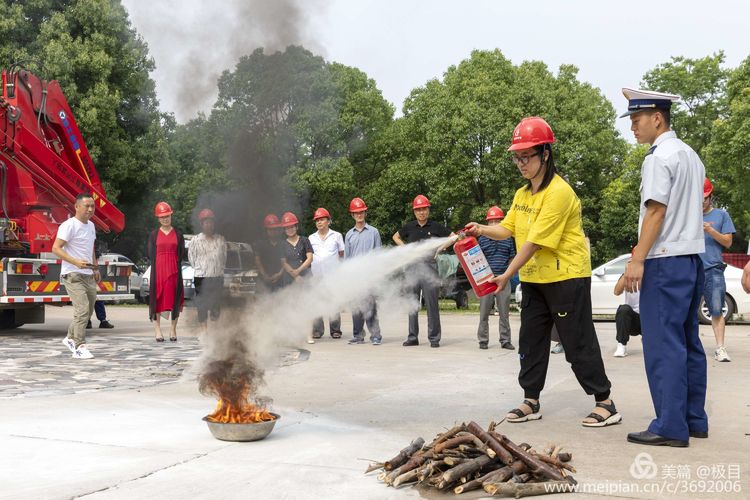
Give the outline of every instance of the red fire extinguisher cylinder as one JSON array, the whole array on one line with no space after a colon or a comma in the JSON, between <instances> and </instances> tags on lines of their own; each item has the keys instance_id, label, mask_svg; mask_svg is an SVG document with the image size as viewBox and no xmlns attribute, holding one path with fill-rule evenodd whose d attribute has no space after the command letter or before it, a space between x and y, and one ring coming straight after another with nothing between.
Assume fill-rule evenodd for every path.
<instances>
[{"instance_id":1,"label":"red fire extinguisher cylinder","mask_svg":"<svg viewBox=\"0 0 750 500\"><path fill-rule=\"evenodd\" d=\"M477 297L481 297L495 292L498 288L496 284L491 280L494 276L487 260L476 238L475 237L466 235L464 231L458 233L458 240L453 247L455 253Z\"/></svg>"}]
</instances>

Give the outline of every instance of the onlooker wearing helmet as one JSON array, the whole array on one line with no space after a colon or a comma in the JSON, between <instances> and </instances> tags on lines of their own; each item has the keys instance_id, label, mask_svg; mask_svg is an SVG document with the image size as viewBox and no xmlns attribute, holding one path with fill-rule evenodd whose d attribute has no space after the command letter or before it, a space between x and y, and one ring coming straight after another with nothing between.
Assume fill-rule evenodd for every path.
<instances>
[{"instance_id":1,"label":"onlooker wearing helmet","mask_svg":"<svg viewBox=\"0 0 750 500\"><path fill-rule=\"evenodd\" d=\"M438 301L440 280L437 269L437 264L433 257L430 260L417 264L407 272L416 277L416 283L412 292L418 305L420 298L420 291L424 299L427 311L428 337L431 347L438 348L441 340L441 327ZM451 233L444 225L429 219L431 203L427 197L420 194L413 199L412 207L416 220L408 222L393 235L393 241L398 245L416 242L435 237L447 237ZM406 346L418 346L419 323L418 318L419 305L415 310L409 314L409 327L407 340L402 344Z\"/></svg>"},{"instance_id":2,"label":"onlooker wearing helmet","mask_svg":"<svg viewBox=\"0 0 750 500\"><path fill-rule=\"evenodd\" d=\"M469 223L471 233L499 240L515 237L517 254L503 274L493 279L501 291L508 285L511 278L518 270L522 284L521 324L519 336L520 384L524 391L524 402L505 416L509 422L524 422L541 418L539 397L545 383L550 354L549 348L552 326L555 326L577 379L587 394L595 395L595 409L581 423L587 427L603 427L621 422L621 417L610 397L610 382L606 375L592 317L590 289L591 285L591 271L590 256L582 226L580 201L571 187L556 172L552 147L555 140L552 130L543 118L531 117L522 120L514 130L511 145L512 159L527 184L516 191L509 213L499 225L489 226Z\"/></svg>"},{"instance_id":3,"label":"onlooker wearing helmet","mask_svg":"<svg viewBox=\"0 0 750 500\"><path fill-rule=\"evenodd\" d=\"M494 302L499 315L499 341L502 348L511 350L515 349L511 341L511 334L509 318L509 309L511 294L511 286L507 286L495 294L489 294L480 298L480 315L477 335L480 349L487 349L489 340L489 316ZM516 254L514 243L512 238L497 241L480 235L478 242L495 276L503 275L511 261ZM505 216L503 210L496 206L492 206L487 212L486 219L489 226L498 225Z\"/></svg>"},{"instance_id":4,"label":"onlooker wearing helmet","mask_svg":"<svg viewBox=\"0 0 750 500\"><path fill-rule=\"evenodd\" d=\"M198 217L202 231L190 241L188 252L188 259L194 270L195 302L197 310L198 322L202 333L207 333L209 311L211 320L219 321L224 282L224 270L226 266L227 255L226 242L223 236L215 232L215 216L212 210L204 209L199 212Z\"/></svg>"},{"instance_id":5,"label":"onlooker wearing helmet","mask_svg":"<svg viewBox=\"0 0 750 500\"><path fill-rule=\"evenodd\" d=\"M172 226L172 208L165 202L159 202L155 208L155 214L161 227L151 232L148 242L148 256L151 263L149 301L149 317L154 322L156 342L165 342L160 327L161 315L165 313L166 318L171 312L171 324L170 341L177 341L177 323L184 304L184 294L181 263L186 257L185 241L182 233Z\"/></svg>"},{"instance_id":6,"label":"onlooker wearing helmet","mask_svg":"<svg viewBox=\"0 0 750 500\"><path fill-rule=\"evenodd\" d=\"M311 267L313 276L321 276L332 271L337 266L344 255L344 243L342 234L330 228L331 218L329 212L324 208L318 208L313 216L317 231L309 236L309 240L312 247L314 256ZM330 336L336 340L342 337L340 312L329 317ZM319 317L313 323L313 338L317 339L322 337L325 327L323 318Z\"/></svg>"},{"instance_id":7,"label":"onlooker wearing helmet","mask_svg":"<svg viewBox=\"0 0 750 500\"><path fill-rule=\"evenodd\" d=\"M349 211L356 224L347 233L345 239L345 258L348 259L368 254L374 250L381 247L381 236L377 229L366 223L367 207L364 201L358 197L351 200L349 207ZM360 303L352 306L353 337L348 344L364 344L365 340L364 326L365 322L370 332L370 340L373 345L380 345L382 340L379 322L377 314L377 306L374 297L368 296Z\"/></svg>"},{"instance_id":8,"label":"onlooker wearing helmet","mask_svg":"<svg viewBox=\"0 0 750 500\"><path fill-rule=\"evenodd\" d=\"M724 274L726 267L722 257L722 252L732 246L733 235L736 231L731 218L725 210L713 207L712 202L713 185L707 177L704 182L703 215L703 224L705 244L705 252L700 254L704 269L704 300L711 316L712 328L715 336L716 346L714 353L714 359L721 362L727 362L731 361L725 346L725 319L723 315L723 309L726 293L726 284Z\"/></svg>"},{"instance_id":9,"label":"onlooker wearing helmet","mask_svg":"<svg viewBox=\"0 0 750 500\"><path fill-rule=\"evenodd\" d=\"M698 311L704 280L703 265L699 255L705 251L705 235L703 223L703 191L705 168L695 151L676 137L670 126L672 102L679 100L679 96L650 91L623 89L623 93L629 101L628 110L622 117L629 116L633 133L638 143L651 145L641 167L639 238L624 272L627 291L632 292L640 290L640 310L644 362L656 416L645 431L629 433L626 440L637 444L687 447L690 437L708 437L708 419L705 407L707 380L707 361L699 334Z\"/></svg>"},{"instance_id":10,"label":"onlooker wearing helmet","mask_svg":"<svg viewBox=\"0 0 750 500\"><path fill-rule=\"evenodd\" d=\"M290 280L299 281L310 274L310 269L313 259L313 249L308 238L298 234L298 220L295 214L291 212L287 212L282 215L281 225L284 229L286 238L282 245L284 248L282 265L289 276ZM308 336L307 342L312 344L314 341L311 332Z\"/></svg>"},{"instance_id":11,"label":"onlooker wearing helmet","mask_svg":"<svg viewBox=\"0 0 750 500\"><path fill-rule=\"evenodd\" d=\"M282 227L278 217L274 214L269 214L265 216L263 223L265 230L266 238L256 243L255 247L256 251L255 261L264 288L271 292L275 291L281 288L289 282L282 264L284 256L281 240Z\"/></svg>"}]
</instances>

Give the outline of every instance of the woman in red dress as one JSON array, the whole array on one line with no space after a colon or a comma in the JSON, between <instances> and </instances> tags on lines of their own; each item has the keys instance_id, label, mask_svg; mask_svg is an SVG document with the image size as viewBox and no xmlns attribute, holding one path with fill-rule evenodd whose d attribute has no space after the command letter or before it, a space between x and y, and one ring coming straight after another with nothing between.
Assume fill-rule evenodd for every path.
<instances>
[{"instance_id":1,"label":"woman in red dress","mask_svg":"<svg viewBox=\"0 0 750 500\"><path fill-rule=\"evenodd\" d=\"M184 303L184 296L181 263L186 256L184 236L171 225L172 208L165 202L159 202L155 208L155 216L159 219L160 227L151 233L148 244L148 252L151 265L150 279L149 308L150 319L155 322L155 334L157 342L164 342L160 322L162 313L171 313L171 326L170 341L177 341L177 335L176 330L178 318Z\"/></svg>"}]
</instances>

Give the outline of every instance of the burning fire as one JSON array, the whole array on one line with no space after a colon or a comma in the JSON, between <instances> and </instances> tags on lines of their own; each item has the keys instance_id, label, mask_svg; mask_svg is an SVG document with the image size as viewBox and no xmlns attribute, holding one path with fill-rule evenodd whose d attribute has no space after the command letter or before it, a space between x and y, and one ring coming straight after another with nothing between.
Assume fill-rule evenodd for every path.
<instances>
[{"instance_id":1,"label":"burning fire","mask_svg":"<svg viewBox=\"0 0 750 500\"><path fill-rule=\"evenodd\" d=\"M223 399L218 401L217 406L214 412L206 417L210 421L218 423L255 423L273 420L276 418L265 409L250 403L245 403L238 406L226 400Z\"/></svg>"},{"instance_id":2,"label":"burning fire","mask_svg":"<svg viewBox=\"0 0 750 500\"><path fill-rule=\"evenodd\" d=\"M208 421L219 423L254 423L275 420L274 415L267 411L266 406L270 401L261 401L261 398L250 398L251 394L256 394L257 386L262 383L263 370L249 359L243 345L238 343L233 345L233 354L227 359L211 361L199 377L200 392L205 395L213 395L219 400L215 411L206 417Z\"/></svg>"}]
</instances>

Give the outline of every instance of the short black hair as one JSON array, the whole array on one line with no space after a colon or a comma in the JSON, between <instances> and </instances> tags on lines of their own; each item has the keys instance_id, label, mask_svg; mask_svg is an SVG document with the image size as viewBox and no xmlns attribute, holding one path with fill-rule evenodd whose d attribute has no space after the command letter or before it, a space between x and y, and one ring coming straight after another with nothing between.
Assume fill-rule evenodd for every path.
<instances>
[{"instance_id":1,"label":"short black hair","mask_svg":"<svg viewBox=\"0 0 750 500\"><path fill-rule=\"evenodd\" d=\"M82 192L78 194L76 198L76 203L86 198L90 198L93 199L93 195L89 192Z\"/></svg>"},{"instance_id":2,"label":"short black hair","mask_svg":"<svg viewBox=\"0 0 750 500\"><path fill-rule=\"evenodd\" d=\"M672 127L671 126L671 113L670 109L666 108L656 108L652 109L644 110L651 115L655 113L658 113L662 115L662 118L668 128Z\"/></svg>"}]
</instances>

